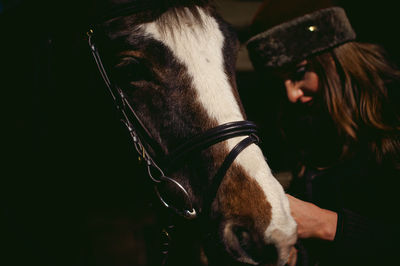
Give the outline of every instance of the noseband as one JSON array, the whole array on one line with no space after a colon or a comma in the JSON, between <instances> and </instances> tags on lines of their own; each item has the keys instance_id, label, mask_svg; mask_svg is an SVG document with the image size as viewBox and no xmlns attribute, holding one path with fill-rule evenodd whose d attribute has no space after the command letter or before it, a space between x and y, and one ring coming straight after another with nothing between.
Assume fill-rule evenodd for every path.
<instances>
[{"instance_id":1,"label":"noseband","mask_svg":"<svg viewBox=\"0 0 400 266\"><path fill-rule=\"evenodd\" d=\"M213 199L217 193L219 187L227 171L237 156L247 147L253 143L259 144L259 139L257 136L257 127L252 121L239 121L226 123L210 129L200 134L193 137L176 148L166 156L162 156L160 152L161 148L152 137L137 115L122 89L116 83L112 82L104 66L98 50L95 44L94 32L91 28L87 34L90 48L98 69L113 99L116 107L121 116L121 120L127 127L140 160L145 161L149 178L154 182L155 191L162 204L173 211L177 214L187 219L192 219L197 218L198 214L193 205L187 190L178 182L165 174L175 165L188 155L201 151L215 144L234 137L243 136L247 136L236 145L228 154L212 180L210 191L208 198ZM171 205L162 197L159 191L159 185L167 183L175 187L187 201L187 208L182 210ZM143 144L152 149L157 157L153 158Z\"/></svg>"}]
</instances>

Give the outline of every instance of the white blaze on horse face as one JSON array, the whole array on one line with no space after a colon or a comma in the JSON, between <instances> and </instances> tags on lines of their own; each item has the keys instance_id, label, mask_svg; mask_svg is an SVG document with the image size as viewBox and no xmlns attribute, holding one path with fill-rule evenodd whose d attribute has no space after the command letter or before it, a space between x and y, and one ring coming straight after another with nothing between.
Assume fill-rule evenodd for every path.
<instances>
[{"instance_id":1,"label":"white blaze on horse face","mask_svg":"<svg viewBox=\"0 0 400 266\"><path fill-rule=\"evenodd\" d=\"M199 8L199 11L203 22L201 25L188 10L187 16L181 18L181 24L175 26L173 32L169 31L160 32L156 22L145 24L142 27L148 34L168 47L169 47L181 64L185 65L193 81L193 86L196 90L199 96L199 100L206 110L211 118L215 119L221 124L233 121L243 120L239 106L232 92L231 85L225 72L223 51L224 41L224 37L219 28L217 21L212 17ZM171 19L171 26L177 23ZM163 19L164 23L169 20ZM162 16L169 16L167 13Z\"/></svg>"},{"instance_id":2,"label":"white blaze on horse face","mask_svg":"<svg viewBox=\"0 0 400 266\"><path fill-rule=\"evenodd\" d=\"M211 118L217 120L219 124L235 121L244 120L226 73L225 74L223 49L224 43L224 36L214 18L199 9L203 22L201 26L194 18L190 19L191 14L182 19L182 23L174 29L173 33L166 31L160 32L157 22L143 24L142 29L148 34L168 47L180 62L185 65L193 81L193 85L199 96L199 100ZM272 218L265 234L265 242L282 245L279 249L281 259L289 255L289 246L294 244L296 233L296 224L290 214L289 204L282 187L272 174L259 147L253 144L240 153L235 162L243 167L250 177L254 178L262 189L272 207ZM237 137L226 141L229 151L244 137Z\"/></svg>"}]
</instances>

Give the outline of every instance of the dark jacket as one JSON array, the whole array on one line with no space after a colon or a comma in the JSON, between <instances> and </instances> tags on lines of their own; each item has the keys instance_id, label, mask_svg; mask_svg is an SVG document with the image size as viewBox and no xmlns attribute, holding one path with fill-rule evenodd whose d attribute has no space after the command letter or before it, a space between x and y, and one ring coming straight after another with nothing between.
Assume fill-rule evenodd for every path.
<instances>
[{"instance_id":1,"label":"dark jacket","mask_svg":"<svg viewBox=\"0 0 400 266\"><path fill-rule=\"evenodd\" d=\"M336 235L333 242L317 240L300 240L298 244L299 256L298 265L395 265L396 253L400 247L398 241L400 236L399 231L400 224L397 213L399 200L397 195L399 187L400 173L390 166L380 165L376 163L372 156L368 156L368 151L361 151L353 159L324 170L319 170L308 167L302 177L295 177L288 192L306 201L311 202L322 208L338 212L338 223Z\"/></svg>"}]
</instances>

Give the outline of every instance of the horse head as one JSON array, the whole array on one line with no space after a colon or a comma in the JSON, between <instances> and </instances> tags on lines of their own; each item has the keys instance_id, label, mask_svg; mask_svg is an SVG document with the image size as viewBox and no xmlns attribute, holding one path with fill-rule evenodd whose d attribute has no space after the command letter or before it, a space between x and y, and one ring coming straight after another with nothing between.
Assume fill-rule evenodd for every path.
<instances>
[{"instance_id":1,"label":"horse head","mask_svg":"<svg viewBox=\"0 0 400 266\"><path fill-rule=\"evenodd\" d=\"M255 143L259 140L254 136L255 125L247 121L235 83L235 64L239 43L232 29L218 15L208 1L186 1L108 0L99 2L95 13L103 15L90 37L96 61L110 90L116 90L113 94L120 103L124 120L131 131L138 151L148 163L149 173L156 183L156 191L164 205L189 218L199 216L206 223L213 241L205 241L208 247L216 243L217 248L206 248L211 261L220 255L228 258L225 263L239 263L260 265L269 264L284 265L296 240L296 224L291 216L288 201L280 184L273 176L260 148Z\"/></svg>"}]
</instances>

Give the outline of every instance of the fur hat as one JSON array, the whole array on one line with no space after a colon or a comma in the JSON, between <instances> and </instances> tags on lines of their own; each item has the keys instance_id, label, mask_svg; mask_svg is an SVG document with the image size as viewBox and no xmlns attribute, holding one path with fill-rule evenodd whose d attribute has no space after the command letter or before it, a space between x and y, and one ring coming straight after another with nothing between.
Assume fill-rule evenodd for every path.
<instances>
[{"instance_id":1,"label":"fur hat","mask_svg":"<svg viewBox=\"0 0 400 266\"><path fill-rule=\"evenodd\" d=\"M255 68L274 68L281 67L289 63L298 63L310 56L327 50L347 42L355 40L356 35L349 21L343 8L337 7L331 7L316 11L280 24L271 28L266 31L256 35L246 42L250 58Z\"/></svg>"}]
</instances>

